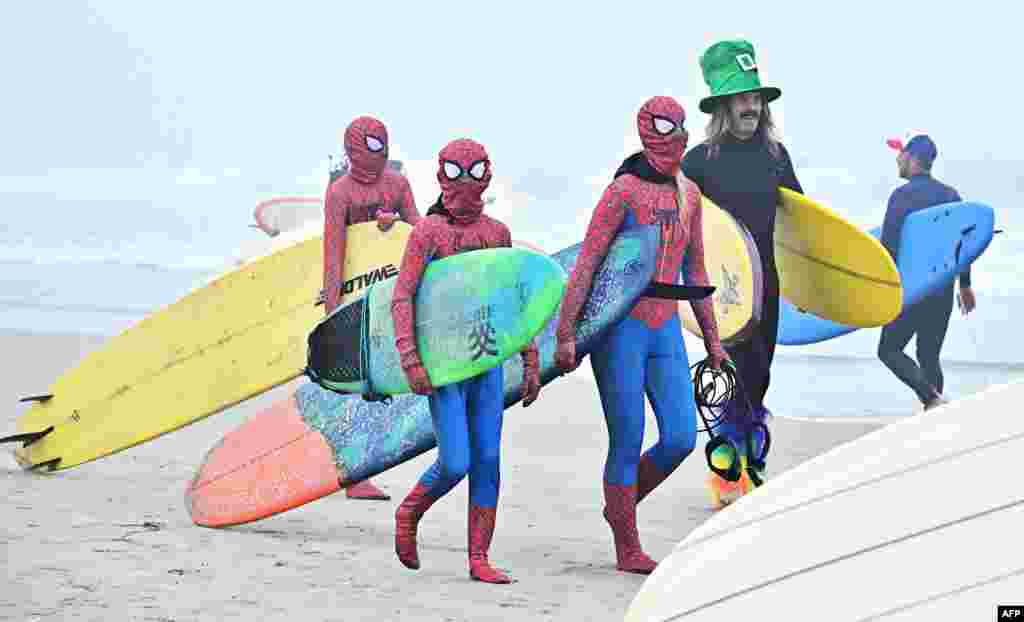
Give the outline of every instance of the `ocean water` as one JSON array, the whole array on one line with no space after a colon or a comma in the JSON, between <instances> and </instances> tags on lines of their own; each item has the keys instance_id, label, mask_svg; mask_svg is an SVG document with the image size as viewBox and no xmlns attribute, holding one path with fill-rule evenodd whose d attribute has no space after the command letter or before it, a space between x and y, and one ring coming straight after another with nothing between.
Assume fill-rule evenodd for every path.
<instances>
[{"instance_id":1,"label":"ocean water","mask_svg":"<svg viewBox=\"0 0 1024 622\"><path fill-rule=\"evenodd\" d=\"M209 231L169 219L121 220L65 219L59 229L29 218L0 225L0 331L114 335L204 283L243 257L264 248L269 242L263 233L248 228L241 213L228 232ZM880 329L869 329L814 346L778 347L767 405L779 415L807 417L905 416L920 408L913 395L874 356ZM979 309L966 318L954 311L943 352L948 395L953 398L1024 377L1024 288L1017 285L1017 257L1024 256L1014 243L996 245L975 264L974 277ZM691 363L706 355L699 340L686 336ZM906 350L913 356L913 341Z\"/></svg>"},{"instance_id":2,"label":"ocean water","mask_svg":"<svg viewBox=\"0 0 1024 622\"><path fill-rule=\"evenodd\" d=\"M0 224L0 329L24 332L116 334L160 307L170 304L225 269L251 246L267 240L265 235L247 226L253 210L241 208L234 214L219 214L217 219L230 221L225 226L193 212L156 209L147 202L96 203L92 202L58 203L26 199L17 209L5 210L5 219Z\"/></svg>"},{"instance_id":3,"label":"ocean water","mask_svg":"<svg viewBox=\"0 0 1024 622\"><path fill-rule=\"evenodd\" d=\"M922 406L912 391L904 385L876 358L781 353L772 365L772 379L764 404L774 413L781 416L817 419L839 418L844 419L906 417L920 411ZM951 399L961 398L997 385L1024 380L1024 364L971 363L946 360L942 362L945 383L944 394ZM913 344L906 352L913 356Z\"/></svg>"},{"instance_id":4,"label":"ocean water","mask_svg":"<svg viewBox=\"0 0 1024 622\"><path fill-rule=\"evenodd\" d=\"M0 261L0 330L40 333L81 333L97 335L113 335L127 328L153 311L175 301L206 281L216 271L171 268L150 264L129 264L99 261L79 263L68 262L36 263L25 261Z\"/></svg>"}]
</instances>

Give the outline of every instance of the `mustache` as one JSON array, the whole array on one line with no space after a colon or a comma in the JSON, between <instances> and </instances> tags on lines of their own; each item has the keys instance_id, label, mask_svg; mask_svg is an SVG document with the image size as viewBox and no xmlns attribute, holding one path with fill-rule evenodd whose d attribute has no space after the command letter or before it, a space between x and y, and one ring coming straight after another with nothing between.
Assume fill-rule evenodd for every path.
<instances>
[{"instance_id":1,"label":"mustache","mask_svg":"<svg viewBox=\"0 0 1024 622\"><path fill-rule=\"evenodd\" d=\"M758 119L760 116L760 112L754 111L747 111L740 113L739 117L742 119Z\"/></svg>"}]
</instances>

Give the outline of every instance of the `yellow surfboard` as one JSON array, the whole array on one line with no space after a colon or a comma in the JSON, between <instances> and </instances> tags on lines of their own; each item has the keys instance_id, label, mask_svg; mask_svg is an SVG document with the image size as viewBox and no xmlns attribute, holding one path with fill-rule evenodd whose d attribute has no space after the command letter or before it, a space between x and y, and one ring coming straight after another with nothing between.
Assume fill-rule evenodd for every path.
<instances>
[{"instance_id":1,"label":"yellow surfboard","mask_svg":"<svg viewBox=\"0 0 1024 622\"><path fill-rule=\"evenodd\" d=\"M902 308L902 285L896 265L888 252L877 239L816 201L785 188L781 188L775 226L774 248L782 295L800 309L837 323L864 328L883 326L896 319Z\"/></svg>"},{"instance_id":2,"label":"yellow surfboard","mask_svg":"<svg viewBox=\"0 0 1024 622\"><path fill-rule=\"evenodd\" d=\"M299 241L241 265L150 316L111 339L54 382L45 395L26 399L35 402L17 421L18 435L46 434L14 452L17 460L25 468L44 466L52 470L65 469L121 451L194 422L299 376L306 365L307 336L324 314L324 307L316 305L322 286L323 241L321 235ZM412 226L397 221L389 231L381 233L374 222L349 226L347 232L343 303L361 295L367 285L396 274Z\"/></svg>"},{"instance_id":3,"label":"yellow surfboard","mask_svg":"<svg viewBox=\"0 0 1024 622\"><path fill-rule=\"evenodd\" d=\"M704 254L710 285L716 288L712 300L721 342L726 345L745 340L760 320L763 282L760 255L749 231L731 215L706 197L702 196L702 211ZM689 301L679 301L680 320L687 330L698 337L702 335Z\"/></svg>"},{"instance_id":4,"label":"yellow surfboard","mask_svg":"<svg viewBox=\"0 0 1024 622\"><path fill-rule=\"evenodd\" d=\"M801 194L782 188L776 215L774 249L782 296L803 310L838 323L861 327L882 326L894 320L902 310L902 288L895 262L877 239L819 203ZM705 261L711 285L716 287L713 300L721 341L727 345L746 340L761 318L762 280L760 256L749 232L741 223L706 197L702 197ZM697 336L701 335L689 302L680 302L680 319L687 330Z\"/></svg>"}]
</instances>

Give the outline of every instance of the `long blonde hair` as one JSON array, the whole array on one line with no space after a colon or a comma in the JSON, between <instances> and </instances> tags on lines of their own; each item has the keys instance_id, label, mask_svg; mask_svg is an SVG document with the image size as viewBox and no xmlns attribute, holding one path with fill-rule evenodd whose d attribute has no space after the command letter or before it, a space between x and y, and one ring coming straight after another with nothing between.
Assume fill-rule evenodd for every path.
<instances>
[{"instance_id":1,"label":"long blonde hair","mask_svg":"<svg viewBox=\"0 0 1024 622\"><path fill-rule=\"evenodd\" d=\"M728 138L730 128L729 99L724 96L717 104L712 114L711 119L706 127L706 143L709 147L708 152L708 159L717 157L720 145ZM772 156L777 159L781 157L780 142L768 103L763 102L757 130L755 135L760 135Z\"/></svg>"}]
</instances>

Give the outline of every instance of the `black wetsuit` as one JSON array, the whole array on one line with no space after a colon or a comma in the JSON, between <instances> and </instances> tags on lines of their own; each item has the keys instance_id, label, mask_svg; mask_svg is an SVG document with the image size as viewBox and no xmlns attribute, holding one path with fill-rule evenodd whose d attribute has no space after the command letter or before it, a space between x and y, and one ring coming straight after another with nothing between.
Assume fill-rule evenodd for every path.
<instances>
[{"instance_id":1,"label":"black wetsuit","mask_svg":"<svg viewBox=\"0 0 1024 622\"><path fill-rule=\"evenodd\" d=\"M778 159L772 156L759 130L750 140L742 141L730 135L720 147L716 157L708 159L708 146L705 142L691 149L682 160L683 174L696 183L703 194L746 226L753 237L761 257L763 277L762 317L758 327L748 340L725 348L735 364L754 407L761 407L770 382L770 369L777 339L779 304L779 281L774 259L774 229L779 185L801 193L802 188L797 180L789 154L780 143Z\"/></svg>"},{"instance_id":2,"label":"black wetsuit","mask_svg":"<svg viewBox=\"0 0 1024 622\"><path fill-rule=\"evenodd\" d=\"M915 392L922 403L928 404L934 397L934 392L942 394L944 383L939 358L953 308L954 284L952 279L948 285L914 305L905 309L897 319L883 328L878 348L878 356L895 375ZM898 256L903 223L907 215L932 206L962 200L956 190L926 174L918 174L891 194L882 230L881 241L895 260ZM903 350L916 333L916 364ZM970 287L970 267L959 275L960 287Z\"/></svg>"}]
</instances>

